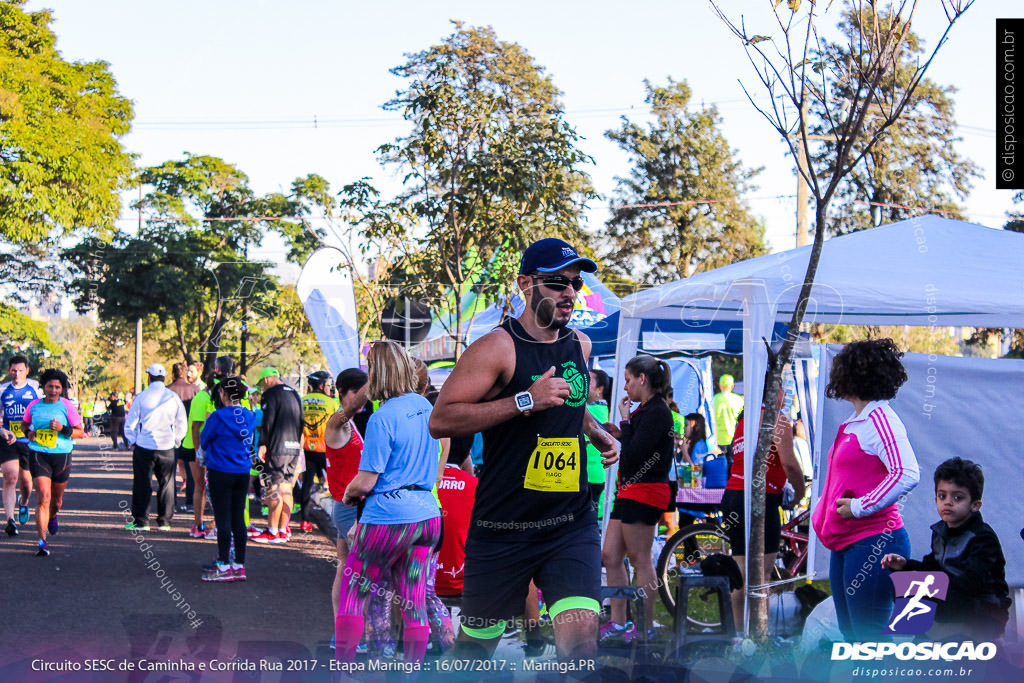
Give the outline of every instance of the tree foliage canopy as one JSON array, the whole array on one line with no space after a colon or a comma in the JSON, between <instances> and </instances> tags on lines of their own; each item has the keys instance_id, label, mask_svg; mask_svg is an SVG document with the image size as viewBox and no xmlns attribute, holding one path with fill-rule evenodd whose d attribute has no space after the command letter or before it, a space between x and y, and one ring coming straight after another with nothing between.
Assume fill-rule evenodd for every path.
<instances>
[{"instance_id":1,"label":"tree foliage canopy","mask_svg":"<svg viewBox=\"0 0 1024 683\"><path fill-rule=\"evenodd\" d=\"M764 253L764 226L750 212L740 195L755 188L749 182L760 170L745 168L718 128L722 122L715 106L688 112L691 91L686 83L669 80L665 86L655 86L645 80L646 100L655 119L645 127L624 118L621 127L605 134L631 156L632 168L629 177L618 177L613 214L607 223L610 247L605 258L621 273L657 285Z\"/></svg>"},{"instance_id":2,"label":"tree foliage canopy","mask_svg":"<svg viewBox=\"0 0 1024 683\"><path fill-rule=\"evenodd\" d=\"M515 273L519 252L535 238L558 235L580 243L584 237L579 225L586 200L592 195L588 176L579 168L591 160L576 147L578 136L565 120L556 86L521 46L499 40L492 28L474 28L455 22L455 31L440 44L407 56L406 63L391 70L407 83L383 108L400 112L413 127L409 134L379 148L383 163L404 173L402 192L392 200L382 201L366 182L349 185L341 204L357 213L359 223L369 241L384 238L402 246L400 257L386 265L396 278L415 288L419 297L436 303L480 280L505 286Z\"/></svg>"},{"instance_id":3,"label":"tree foliage canopy","mask_svg":"<svg viewBox=\"0 0 1024 683\"><path fill-rule=\"evenodd\" d=\"M861 160L843 178L836 195L840 207L830 225L830 233L841 234L919 215L922 208L946 212L950 217L964 218L957 200L964 200L969 193L974 179L980 177L979 166L956 152L954 143L958 141L952 96L956 88L942 86L927 78L922 78L907 100L903 113L874 143ZM839 26L843 39L836 43L827 43L821 51L851 63L865 59L857 50L863 44L854 38L863 30L871 30L877 22L881 31L888 31L894 15L877 13L872 6L857 10L848 7ZM878 85L882 102L891 101L893 92L907 91L924 51L920 37L908 30L902 49L896 53L897 60ZM813 100L811 133L825 137L815 156L815 165L830 174L836 159L837 120L831 117L820 100ZM839 79L831 94L835 101L849 101L853 95L850 79ZM884 113L878 105L865 111L865 130L873 130ZM869 139L862 135L853 143L853 155L860 155Z\"/></svg>"},{"instance_id":4,"label":"tree foliage canopy","mask_svg":"<svg viewBox=\"0 0 1024 683\"><path fill-rule=\"evenodd\" d=\"M283 297L269 263L249 259L248 248L258 244L268 226L248 220L257 202L242 171L216 157L187 155L182 161L171 161L143 170L141 180L151 188L138 205L147 214L146 223L137 235L118 232L111 243L90 236L65 252L80 274L71 284L80 310L96 305L103 321L149 319L171 326L170 341L183 359L210 362L220 352L225 334L240 328L243 316L274 321L260 330L279 330L283 337L256 335L255 340L265 342L266 348L246 349L263 356L287 342L287 337L303 326L294 317L295 300Z\"/></svg>"},{"instance_id":5,"label":"tree foliage canopy","mask_svg":"<svg viewBox=\"0 0 1024 683\"><path fill-rule=\"evenodd\" d=\"M0 339L5 347L22 348L32 346L53 354L61 353L61 349L50 337L45 323L31 318L8 305L0 303Z\"/></svg>"},{"instance_id":6,"label":"tree foliage canopy","mask_svg":"<svg viewBox=\"0 0 1024 683\"><path fill-rule=\"evenodd\" d=\"M20 245L47 243L77 228L89 228L110 234L121 207L119 192L128 182L133 166L131 155L124 150L119 139L130 130L133 111L130 101L120 95L106 62L66 62L55 47L56 38L49 26L52 16L46 11L27 13L23 10L24 0L0 2L0 237Z\"/></svg>"}]
</instances>

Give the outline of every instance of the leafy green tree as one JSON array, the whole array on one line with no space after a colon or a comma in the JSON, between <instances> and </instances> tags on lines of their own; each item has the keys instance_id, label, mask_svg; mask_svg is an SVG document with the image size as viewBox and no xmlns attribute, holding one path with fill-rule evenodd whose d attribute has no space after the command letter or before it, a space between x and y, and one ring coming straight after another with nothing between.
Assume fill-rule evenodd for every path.
<instances>
[{"instance_id":1,"label":"leafy green tree","mask_svg":"<svg viewBox=\"0 0 1024 683\"><path fill-rule=\"evenodd\" d=\"M435 304L479 281L506 284L514 275L520 251L537 237L558 235L580 243L584 237L579 224L586 200L592 195L588 178L579 168L591 160L576 147L578 136L565 120L558 91L553 82L521 46L499 40L491 27L475 28L455 21L455 31L439 44L411 55L391 72L407 80L404 88L383 108L400 112L413 127L409 134L379 148L384 165L404 172L403 189L395 199L381 202L365 185L354 184L342 198L342 205L357 212L360 226L369 240L390 237L401 250L400 257L389 262L391 274L421 298ZM457 305L454 337L461 338L461 316Z\"/></svg>"},{"instance_id":2,"label":"leafy green tree","mask_svg":"<svg viewBox=\"0 0 1024 683\"><path fill-rule=\"evenodd\" d=\"M103 373L104 361L100 356L97 341L98 324L86 317L52 320L50 326L52 337L64 350L55 361L67 374L71 383L71 394L80 397L83 388L88 389Z\"/></svg>"},{"instance_id":3,"label":"leafy green tree","mask_svg":"<svg viewBox=\"0 0 1024 683\"><path fill-rule=\"evenodd\" d=\"M19 246L34 245L41 255L53 241L73 230L84 228L110 233L121 208L119 191L127 185L133 168L132 157L122 148L121 139L130 129L133 111L130 101L120 95L106 62L66 62L56 48L56 37L49 27L52 17L48 11L24 12L25 0L10 0L0 3L0 209L0 237Z\"/></svg>"},{"instance_id":4,"label":"leafy green tree","mask_svg":"<svg viewBox=\"0 0 1024 683\"><path fill-rule=\"evenodd\" d=\"M13 349L22 350L27 348L34 347L42 354L59 354L62 350L51 338L44 322L35 320L6 304L0 303L0 341L6 349L12 349L11 355L15 355Z\"/></svg>"},{"instance_id":5,"label":"leafy green tree","mask_svg":"<svg viewBox=\"0 0 1024 683\"><path fill-rule=\"evenodd\" d=\"M607 131L605 135L630 155L632 167L629 177L618 177L614 200L617 205L607 223L609 248L605 257L619 273L651 283L660 284L764 253L764 227L740 197L755 188L749 182L761 169L745 169L720 131L721 118L714 106L688 112L691 93L687 83L670 80L662 88L644 81L654 120L645 127L625 119L619 129Z\"/></svg>"},{"instance_id":6,"label":"leafy green tree","mask_svg":"<svg viewBox=\"0 0 1024 683\"><path fill-rule=\"evenodd\" d=\"M324 228L313 225L303 217L317 218L331 223L335 220L337 212L337 201L327 180L315 173L293 181L290 194L272 193L257 202L257 209L260 216L271 217L301 217L301 221L287 220L279 220L274 227L284 238L289 246L287 258L291 262L301 266L315 250L324 244L327 232Z\"/></svg>"},{"instance_id":7,"label":"leafy green tree","mask_svg":"<svg viewBox=\"0 0 1024 683\"><path fill-rule=\"evenodd\" d=\"M280 313L280 290L268 263L249 260L248 248L259 243L269 226L249 220L259 202L249 188L245 174L217 157L189 155L184 159L144 169L140 180L151 189L138 204L148 217L138 236L118 232L109 244L97 237L89 237L66 251L69 260L79 269L71 287L80 311L96 305L101 319L131 321L152 318L171 329L170 338L179 356L190 363L198 357L208 365L219 354L226 334L237 329L243 316L273 321Z\"/></svg>"},{"instance_id":8,"label":"leafy green tree","mask_svg":"<svg viewBox=\"0 0 1024 683\"><path fill-rule=\"evenodd\" d=\"M830 233L842 234L908 218L931 209L954 218L964 219L962 207L956 202L965 200L981 171L976 164L957 153L954 144L962 139L957 136L953 98L956 88L940 85L928 78L919 79L898 120L868 147L869 137L861 136L854 141L851 154L862 157L843 178L837 190L836 200L840 207L830 225ZM864 29L873 30L876 23L886 32L893 15L877 14L871 7L851 8L846 10L839 25L842 40L825 44L822 51L852 63L863 58L856 36ZM882 101L891 99L888 93L907 90L913 79L920 77L917 71L924 50L921 40L914 32L908 30L898 59L878 85ZM837 128L842 122L831 116L832 106L815 99L811 111L810 132L824 138L815 155L815 164L830 173L837 159ZM887 114L886 106L879 104L865 110L865 130L873 130ZM854 80L837 82L832 95L833 101L851 101Z\"/></svg>"}]
</instances>

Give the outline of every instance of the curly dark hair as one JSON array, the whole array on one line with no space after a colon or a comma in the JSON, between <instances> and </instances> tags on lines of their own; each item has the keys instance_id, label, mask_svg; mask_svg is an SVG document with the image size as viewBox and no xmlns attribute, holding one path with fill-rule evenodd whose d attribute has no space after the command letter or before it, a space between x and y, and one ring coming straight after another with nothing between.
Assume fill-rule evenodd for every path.
<instances>
[{"instance_id":1,"label":"curly dark hair","mask_svg":"<svg viewBox=\"0 0 1024 683\"><path fill-rule=\"evenodd\" d=\"M848 399L852 398L866 401L891 399L895 397L900 386L904 384L908 378L900 359L903 355L891 338L853 342L847 345L837 354L833 360L829 381L825 391L827 398Z\"/></svg>"},{"instance_id":2,"label":"curly dark hair","mask_svg":"<svg viewBox=\"0 0 1024 683\"><path fill-rule=\"evenodd\" d=\"M958 457L954 457L943 462L935 469L934 480L936 491L939 481L947 481L965 489L969 492L972 501L981 500L984 487L984 477L981 467L971 460L964 460Z\"/></svg>"},{"instance_id":3,"label":"curly dark hair","mask_svg":"<svg viewBox=\"0 0 1024 683\"><path fill-rule=\"evenodd\" d=\"M39 381L39 386L43 387L49 382L53 380L58 380L62 386L62 394L66 397L69 386L69 378L64 372L58 369L51 368L44 371L41 375Z\"/></svg>"}]
</instances>

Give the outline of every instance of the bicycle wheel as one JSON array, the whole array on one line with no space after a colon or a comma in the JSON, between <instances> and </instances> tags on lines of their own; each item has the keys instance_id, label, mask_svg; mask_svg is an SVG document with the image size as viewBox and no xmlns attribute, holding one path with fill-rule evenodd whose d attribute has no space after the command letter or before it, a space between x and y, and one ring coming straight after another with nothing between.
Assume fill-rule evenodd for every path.
<instances>
[{"instance_id":1,"label":"bicycle wheel","mask_svg":"<svg viewBox=\"0 0 1024 683\"><path fill-rule=\"evenodd\" d=\"M659 596L671 615L675 613L675 596L679 577L685 575L701 575L700 564L705 557L714 554L731 555L729 542L723 530L715 524L702 523L691 525L680 530L667 541L658 559L656 570L659 588ZM713 627L719 623L716 617L706 617L688 614L687 618L690 623L702 627Z\"/></svg>"}]
</instances>

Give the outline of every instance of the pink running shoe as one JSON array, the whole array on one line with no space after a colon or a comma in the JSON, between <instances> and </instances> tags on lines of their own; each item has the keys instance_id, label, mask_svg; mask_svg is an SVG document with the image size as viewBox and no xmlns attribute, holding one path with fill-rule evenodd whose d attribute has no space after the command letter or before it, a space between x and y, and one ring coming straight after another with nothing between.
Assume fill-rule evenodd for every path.
<instances>
[{"instance_id":1,"label":"pink running shoe","mask_svg":"<svg viewBox=\"0 0 1024 683\"><path fill-rule=\"evenodd\" d=\"M237 569L232 569L233 578L231 579L234 581L246 581L246 575L244 566Z\"/></svg>"},{"instance_id":2,"label":"pink running shoe","mask_svg":"<svg viewBox=\"0 0 1024 683\"><path fill-rule=\"evenodd\" d=\"M233 570L227 565L218 563L213 570L207 572L202 576L202 580L206 582L230 582L235 580L235 576Z\"/></svg>"}]
</instances>

